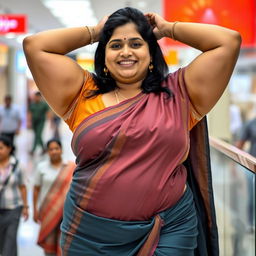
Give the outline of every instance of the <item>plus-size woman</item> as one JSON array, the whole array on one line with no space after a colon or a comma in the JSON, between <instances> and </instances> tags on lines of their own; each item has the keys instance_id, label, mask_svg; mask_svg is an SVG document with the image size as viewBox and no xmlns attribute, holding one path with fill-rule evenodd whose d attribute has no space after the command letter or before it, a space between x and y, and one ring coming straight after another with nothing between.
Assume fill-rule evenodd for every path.
<instances>
[{"instance_id":1,"label":"plus-size woman","mask_svg":"<svg viewBox=\"0 0 256 256\"><path fill-rule=\"evenodd\" d=\"M197 153L190 142L190 132L193 127L202 126L200 121L211 109L219 99L228 83L238 56L241 40L238 32L215 25L167 21L155 13L144 14L134 8L124 8L102 19L97 26L60 29L42 32L26 38L24 42L24 49L30 69L41 92L55 112L64 119L74 133L72 143L72 149L77 158L77 165L66 201L64 211L61 243L63 255L183 255L218 255L217 233L212 198L210 175L204 167L207 161L198 162L194 179L200 180L199 193L201 197L194 196L187 182L187 172L195 165L186 167L183 163L191 152ZM188 65L170 74L157 41L163 37L170 37L203 52ZM94 42L98 42L95 58L95 75L82 69L78 64L65 55L71 51ZM205 145L197 138L198 149L203 149ZM202 202L200 210L194 203L203 198ZM205 215L202 219L196 216Z\"/></svg>"}]
</instances>

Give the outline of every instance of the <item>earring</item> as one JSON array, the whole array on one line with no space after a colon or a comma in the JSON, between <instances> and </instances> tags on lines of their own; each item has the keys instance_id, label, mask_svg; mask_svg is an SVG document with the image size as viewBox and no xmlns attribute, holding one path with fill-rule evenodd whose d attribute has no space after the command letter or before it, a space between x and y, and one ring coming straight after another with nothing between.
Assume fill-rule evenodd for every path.
<instances>
[{"instance_id":1,"label":"earring","mask_svg":"<svg viewBox=\"0 0 256 256\"><path fill-rule=\"evenodd\" d=\"M149 67L148 67L150 72L152 72L154 67L152 63L153 62L150 62Z\"/></svg>"},{"instance_id":2,"label":"earring","mask_svg":"<svg viewBox=\"0 0 256 256\"><path fill-rule=\"evenodd\" d=\"M104 67L103 72L104 70L105 76L108 76L108 71L107 67Z\"/></svg>"}]
</instances>

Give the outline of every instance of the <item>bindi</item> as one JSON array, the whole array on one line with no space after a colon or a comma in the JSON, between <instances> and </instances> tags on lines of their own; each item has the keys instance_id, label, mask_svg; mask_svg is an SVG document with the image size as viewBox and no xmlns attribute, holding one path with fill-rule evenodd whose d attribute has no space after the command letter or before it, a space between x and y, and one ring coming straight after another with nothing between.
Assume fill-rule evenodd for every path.
<instances>
[{"instance_id":1,"label":"bindi","mask_svg":"<svg viewBox=\"0 0 256 256\"><path fill-rule=\"evenodd\" d=\"M126 40L127 38L125 36L123 40Z\"/></svg>"}]
</instances>

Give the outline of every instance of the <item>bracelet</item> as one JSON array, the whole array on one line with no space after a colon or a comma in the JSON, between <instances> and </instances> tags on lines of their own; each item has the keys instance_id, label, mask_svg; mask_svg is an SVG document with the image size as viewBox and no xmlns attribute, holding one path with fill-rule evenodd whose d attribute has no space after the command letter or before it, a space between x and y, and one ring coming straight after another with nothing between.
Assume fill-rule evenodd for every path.
<instances>
[{"instance_id":1,"label":"bracelet","mask_svg":"<svg viewBox=\"0 0 256 256\"><path fill-rule=\"evenodd\" d=\"M171 34L171 38L176 41L175 34L175 25L180 21L175 21L172 26Z\"/></svg>"},{"instance_id":2,"label":"bracelet","mask_svg":"<svg viewBox=\"0 0 256 256\"><path fill-rule=\"evenodd\" d=\"M87 29L90 36L90 44L93 44L94 42L94 28L92 27L85 26Z\"/></svg>"}]
</instances>

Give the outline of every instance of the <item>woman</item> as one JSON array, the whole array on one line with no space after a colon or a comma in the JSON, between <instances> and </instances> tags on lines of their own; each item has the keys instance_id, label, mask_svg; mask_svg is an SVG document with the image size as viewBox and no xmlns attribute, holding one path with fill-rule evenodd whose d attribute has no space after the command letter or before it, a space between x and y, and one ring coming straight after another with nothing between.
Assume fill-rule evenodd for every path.
<instances>
[{"instance_id":1,"label":"woman","mask_svg":"<svg viewBox=\"0 0 256 256\"><path fill-rule=\"evenodd\" d=\"M34 221L41 225L38 240L38 244L44 249L45 255L60 255L59 241L60 229L60 225L62 218L63 206L66 193L69 187L75 165L71 162L66 164L62 159L62 143L57 139L52 139L47 142L46 146L49 159L39 163L37 167L35 178L35 182L33 191Z\"/></svg>"},{"instance_id":2,"label":"woman","mask_svg":"<svg viewBox=\"0 0 256 256\"><path fill-rule=\"evenodd\" d=\"M241 40L239 33L219 26L181 22L168 22L155 13L143 14L134 8L123 8L104 18L94 27L69 28L43 32L26 38L24 42L24 49L28 63L37 84L49 104L66 122L74 133L72 144L73 151L77 158L77 165L65 204L62 231L61 243L63 255L194 255L195 250L198 255L218 255L217 236L211 197L211 183L201 167L208 161L197 162L201 180L208 184L203 188L199 182L199 187L203 192L199 199L203 198L207 205L201 207L206 211L205 218L209 228L197 218L193 197L190 188L187 184L187 172L183 163L189 154L189 132L195 124L209 112L223 92L229 80L238 56ZM169 37L202 51L200 55L187 66L167 75L167 67L157 41L163 37ZM94 42L99 42L95 56L95 75L83 70L74 62L64 55L71 51ZM194 149L204 149L205 143Z\"/></svg>"},{"instance_id":3,"label":"woman","mask_svg":"<svg viewBox=\"0 0 256 256\"><path fill-rule=\"evenodd\" d=\"M0 136L0 255L5 256L17 256L17 233L20 217L22 214L25 220L27 220L29 215L28 209L27 196L27 191L25 183L25 178L24 173L21 169L17 159L13 155L14 151L14 147L11 140L7 137L3 136Z\"/></svg>"}]
</instances>

